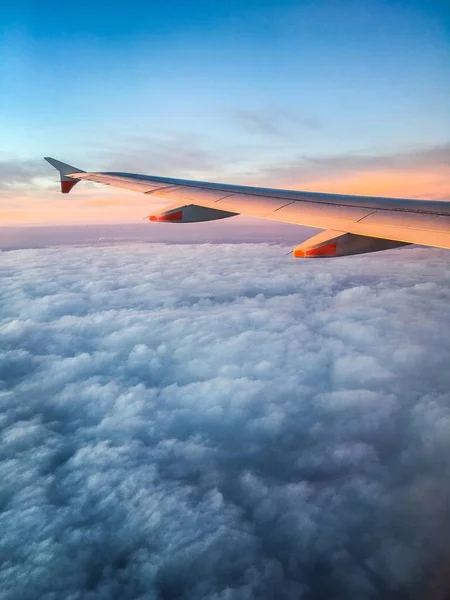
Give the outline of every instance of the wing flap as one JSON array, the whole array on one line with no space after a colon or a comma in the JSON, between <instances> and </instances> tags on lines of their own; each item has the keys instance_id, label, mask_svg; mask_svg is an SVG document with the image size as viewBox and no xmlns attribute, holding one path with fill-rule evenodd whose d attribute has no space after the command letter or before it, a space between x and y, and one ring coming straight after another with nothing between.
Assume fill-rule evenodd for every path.
<instances>
[{"instance_id":1,"label":"wing flap","mask_svg":"<svg viewBox=\"0 0 450 600\"><path fill-rule=\"evenodd\" d=\"M449 218L442 215L426 214L408 212L396 212L384 210L378 210L373 212L361 219L361 223L368 224L374 224L382 226L400 226L415 229L428 229L436 231L449 231Z\"/></svg>"},{"instance_id":2,"label":"wing flap","mask_svg":"<svg viewBox=\"0 0 450 600\"><path fill-rule=\"evenodd\" d=\"M413 227L404 226L400 223L386 223L382 224L363 221L350 225L348 231L355 234L385 239L401 241L409 243L450 249L450 216L447 219L447 229L443 231L440 227L442 223L439 222L434 225L431 223L427 223L426 228Z\"/></svg>"}]
</instances>

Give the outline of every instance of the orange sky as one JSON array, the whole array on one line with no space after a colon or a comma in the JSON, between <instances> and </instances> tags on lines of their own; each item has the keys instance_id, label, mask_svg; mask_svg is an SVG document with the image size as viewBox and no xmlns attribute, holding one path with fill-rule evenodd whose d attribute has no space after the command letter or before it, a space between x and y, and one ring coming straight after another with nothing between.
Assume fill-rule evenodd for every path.
<instances>
[{"instance_id":1,"label":"orange sky","mask_svg":"<svg viewBox=\"0 0 450 600\"><path fill-rule=\"evenodd\" d=\"M447 167L440 165L435 167L428 167L414 170L382 171L370 171L344 174L333 178L315 180L303 187L311 190L315 189L326 192L386 196L395 197L418 198L440 200L450 200L450 174Z\"/></svg>"}]
</instances>

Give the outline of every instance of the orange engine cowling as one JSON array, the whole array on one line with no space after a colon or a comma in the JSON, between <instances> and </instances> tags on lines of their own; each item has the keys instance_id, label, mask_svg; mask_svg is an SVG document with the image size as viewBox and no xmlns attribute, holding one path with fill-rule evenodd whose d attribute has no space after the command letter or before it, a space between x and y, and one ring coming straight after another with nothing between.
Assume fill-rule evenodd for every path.
<instances>
[{"instance_id":1,"label":"orange engine cowling","mask_svg":"<svg viewBox=\"0 0 450 600\"><path fill-rule=\"evenodd\" d=\"M324 231L302 243L293 250L293 256L296 258L315 258L338 257L384 250L398 247L408 245L407 243L381 238L377 238L336 231Z\"/></svg>"},{"instance_id":2,"label":"orange engine cowling","mask_svg":"<svg viewBox=\"0 0 450 600\"><path fill-rule=\"evenodd\" d=\"M187 223L191 223L198 222L216 220L236 216L238 213L226 211L190 204L191 205L179 206L179 205L170 207L149 216L148 219L153 222Z\"/></svg>"}]
</instances>

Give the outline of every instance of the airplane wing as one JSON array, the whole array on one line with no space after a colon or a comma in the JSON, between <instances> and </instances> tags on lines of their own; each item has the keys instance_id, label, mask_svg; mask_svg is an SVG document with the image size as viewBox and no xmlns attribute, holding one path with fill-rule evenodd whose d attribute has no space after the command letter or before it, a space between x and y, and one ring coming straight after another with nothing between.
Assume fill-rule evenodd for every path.
<instances>
[{"instance_id":1,"label":"airplane wing","mask_svg":"<svg viewBox=\"0 0 450 600\"><path fill-rule=\"evenodd\" d=\"M118 172L86 172L46 156L47 161L59 171L61 179L61 191L66 194L80 181L85 180L166 198L171 203L169 207L148 217L151 222L189 223L221 219L240 214L296 224L325 230L293 249L294 256L304 258L342 256L382 250L412 243L450 249L450 202L320 193L244 186L196 181Z\"/></svg>"}]
</instances>

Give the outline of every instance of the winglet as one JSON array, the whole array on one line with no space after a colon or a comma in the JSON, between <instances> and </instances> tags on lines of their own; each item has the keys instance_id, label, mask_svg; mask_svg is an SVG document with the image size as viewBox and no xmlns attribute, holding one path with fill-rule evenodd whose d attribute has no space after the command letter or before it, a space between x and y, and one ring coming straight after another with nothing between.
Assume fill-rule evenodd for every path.
<instances>
[{"instance_id":1,"label":"winglet","mask_svg":"<svg viewBox=\"0 0 450 600\"><path fill-rule=\"evenodd\" d=\"M43 158L56 169L60 172L61 185L61 189L62 193L69 193L72 188L81 180L73 175L75 175L78 173L82 173L86 172L79 169L50 157Z\"/></svg>"}]
</instances>

